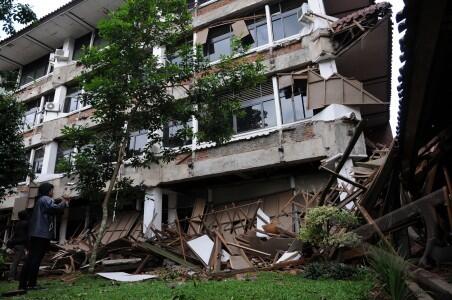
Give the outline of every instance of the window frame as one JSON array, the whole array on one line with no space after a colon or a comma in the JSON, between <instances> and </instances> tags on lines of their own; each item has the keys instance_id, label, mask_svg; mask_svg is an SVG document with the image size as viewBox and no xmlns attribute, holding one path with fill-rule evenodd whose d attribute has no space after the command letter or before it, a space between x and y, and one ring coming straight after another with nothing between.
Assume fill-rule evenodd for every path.
<instances>
[{"instance_id":1,"label":"window frame","mask_svg":"<svg viewBox=\"0 0 452 300\"><path fill-rule=\"evenodd\" d=\"M127 153L129 157L137 155L143 153L145 148L148 143L148 130L144 129L141 129L130 133L129 135L127 149ZM136 143L137 137L141 137L142 136L146 136L146 143L143 148L136 149ZM134 145L132 149L131 147L131 142L133 138L133 143Z\"/></svg>"},{"instance_id":2,"label":"window frame","mask_svg":"<svg viewBox=\"0 0 452 300\"><path fill-rule=\"evenodd\" d=\"M275 124L271 126L264 126L265 124L264 119L265 121L264 112L264 103L266 102L273 101L273 106L275 109L274 105L275 101L276 101L273 94L269 94L269 95L262 96L258 98L245 101L244 100L241 104L241 109L243 109L247 107L255 106L255 105L259 104L260 108L260 127L255 129L251 129L243 131L238 132L238 118L236 114L233 115L233 126L234 134L242 134L267 128L277 127L276 120L276 109L274 110L275 116Z\"/></svg>"},{"instance_id":3,"label":"window frame","mask_svg":"<svg viewBox=\"0 0 452 300\"><path fill-rule=\"evenodd\" d=\"M296 33L291 35L286 35L286 27L284 21L284 19L292 16L297 14L299 8L295 8L291 10L283 12L282 11L282 2L277 3L279 10L280 11L273 13L270 12L271 16L270 15L272 24L271 25L273 37L274 42L280 41L289 38L293 36L295 36L301 32ZM277 38L276 39L274 22L280 20L281 20L282 24L283 33L283 37L278 39ZM300 30L302 29L302 25L300 23ZM298 17L297 20L298 22Z\"/></svg>"}]
</instances>

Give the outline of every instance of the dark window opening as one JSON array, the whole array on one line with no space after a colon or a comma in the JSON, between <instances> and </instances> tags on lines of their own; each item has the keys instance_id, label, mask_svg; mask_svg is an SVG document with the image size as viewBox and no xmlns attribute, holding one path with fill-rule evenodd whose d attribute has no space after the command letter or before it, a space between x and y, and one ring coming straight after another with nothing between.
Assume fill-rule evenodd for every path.
<instances>
[{"instance_id":1,"label":"dark window opening","mask_svg":"<svg viewBox=\"0 0 452 300\"><path fill-rule=\"evenodd\" d=\"M70 87L72 88L68 88L67 95L65 99L65 101L63 111L65 113L76 111L86 106L86 104L83 100L81 94L81 89L77 87Z\"/></svg>"},{"instance_id":2,"label":"dark window opening","mask_svg":"<svg viewBox=\"0 0 452 300\"><path fill-rule=\"evenodd\" d=\"M25 111L23 119L23 128L24 130L28 130L32 128L37 124L40 123L39 118L40 104L41 100L40 99L36 99L29 102L25 104Z\"/></svg>"},{"instance_id":3,"label":"dark window opening","mask_svg":"<svg viewBox=\"0 0 452 300\"><path fill-rule=\"evenodd\" d=\"M184 130L186 129L181 122L171 121L168 125L164 127L163 132L163 146L170 148L181 147L192 144L192 138L187 136L189 134ZM192 127L192 123L190 120L187 124L188 127Z\"/></svg>"},{"instance_id":4,"label":"dark window opening","mask_svg":"<svg viewBox=\"0 0 452 300\"><path fill-rule=\"evenodd\" d=\"M292 1L283 1L277 4L271 6L272 23L273 31L273 37L275 41L283 39L300 33L302 26L298 19L297 12L306 1L302 0L294 0Z\"/></svg>"},{"instance_id":5,"label":"dark window opening","mask_svg":"<svg viewBox=\"0 0 452 300\"><path fill-rule=\"evenodd\" d=\"M95 34L94 38L93 45L94 46L98 48L102 48L108 45L108 42L105 40L100 36L98 31L96 31Z\"/></svg>"},{"instance_id":6,"label":"dark window opening","mask_svg":"<svg viewBox=\"0 0 452 300\"><path fill-rule=\"evenodd\" d=\"M20 86L21 86L34 81L46 75L48 70L49 64L49 54L47 54L42 57L24 66L22 69L21 77L20 82Z\"/></svg>"},{"instance_id":7,"label":"dark window opening","mask_svg":"<svg viewBox=\"0 0 452 300\"><path fill-rule=\"evenodd\" d=\"M280 98L282 118L282 123L285 124L290 123L312 117L313 115L313 111L307 109L307 84L306 80L295 80L293 86L290 86L281 90L280 91Z\"/></svg>"},{"instance_id":8,"label":"dark window opening","mask_svg":"<svg viewBox=\"0 0 452 300\"><path fill-rule=\"evenodd\" d=\"M231 44L233 34L232 33L232 28L230 24L211 28L210 27L207 41L204 47L204 56L210 61L215 61L220 59L224 55L229 55L232 53Z\"/></svg>"},{"instance_id":9,"label":"dark window opening","mask_svg":"<svg viewBox=\"0 0 452 300\"><path fill-rule=\"evenodd\" d=\"M61 173L63 172L65 168L65 164L69 164L69 167L73 165L74 161L73 155L74 151L74 149L69 147L65 147L63 144L59 144L58 146L56 162L55 171L55 173Z\"/></svg>"},{"instance_id":10,"label":"dark window opening","mask_svg":"<svg viewBox=\"0 0 452 300\"><path fill-rule=\"evenodd\" d=\"M190 50L193 46L193 40L188 38L187 39L181 40L175 48L176 49L168 48L166 52L167 54L167 61L168 61L173 64L180 65L182 64L183 60L182 55L183 51L186 51L187 46Z\"/></svg>"},{"instance_id":11,"label":"dark window opening","mask_svg":"<svg viewBox=\"0 0 452 300\"><path fill-rule=\"evenodd\" d=\"M144 150L148 142L148 131L146 130L140 130L131 133L129 138L128 153L127 153L129 158L130 157L143 153Z\"/></svg>"},{"instance_id":12,"label":"dark window opening","mask_svg":"<svg viewBox=\"0 0 452 300\"><path fill-rule=\"evenodd\" d=\"M91 32L75 40L74 47L73 55L72 60L78 60L83 54L84 49L89 48L89 47L91 43L92 34Z\"/></svg>"},{"instance_id":13,"label":"dark window opening","mask_svg":"<svg viewBox=\"0 0 452 300\"><path fill-rule=\"evenodd\" d=\"M241 92L236 95L237 99L242 102L242 108L239 114L233 116L233 127L235 133L240 133L270 127L276 126L276 111L273 93L273 86L271 81L269 81L253 89L249 89Z\"/></svg>"},{"instance_id":14,"label":"dark window opening","mask_svg":"<svg viewBox=\"0 0 452 300\"><path fill-rule=\"evenodd\" d=\"M168 214L169 208L169 204L168 206L169 198L167 194L162 194L162 224L164 225L168 225L168 219L169 212Z\"/></svg>"},{"instance_id":15,"label":"dark window opening","mask_svg":"<svg viewBox=\"0 0 452 300\"><path fill-rule=\"evenodd\" d=\"M268 36L267 23L264 9L254 12L254 19L246 21L250 35L251 36L244 39L244 43L245 43L251 46L251 48L259 47L268 44Z\"/></svg>"},{"instance_id":16,"label":"dark window opening","mask_svg":"<svg viewBox=\"0 0 452 300\"><path fill-rule=\"evenodd\" d=\"M33 172L36 174L40 174L42 171L44 156L44 149L42 148L38 149L36 149L35 152L33 163Z\"/></svg>"}]
</instances>

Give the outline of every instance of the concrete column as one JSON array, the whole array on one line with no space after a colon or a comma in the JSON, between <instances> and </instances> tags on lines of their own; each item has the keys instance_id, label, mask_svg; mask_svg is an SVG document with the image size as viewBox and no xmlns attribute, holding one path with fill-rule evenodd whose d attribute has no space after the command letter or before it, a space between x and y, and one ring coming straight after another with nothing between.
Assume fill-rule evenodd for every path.
<instances>
[{"instance_id":1,"label":"concrete column","mask_svg":"<svg viewBox=\"0 0 452 300\"><path fill-rule=\"evenodd\" d=\"M52 120L57 118L60 113L62 113L64 106L65 98L67 93L67 89L66 86L58 86L55 90L55 92L53 102L55 106L55 111L46 111L44 117L44 122Z\"/></svg>"},{"instance_id":2,"label":"concrete column","mask_svg":"<svg viewBox=\"0 0 452 300\"><path fill-rule=\"evenodd\" d=\"M45 146L44 153L43 165L41 174L54 174L56 161L58 147L58 143L56 142L51 142Z\"/></svg>"},{"instance_id":3,"label":"concrete column","mask_svg":"<svg viewBox=\"0 0 452 300\"><path fill-rule=\"evenodd\" d=\"M65 53L65 57L66 55L71 61L72 59L72 58L74 50L75 41L73 38L69 38L65 40L63 45L63 49ZM63 62L66 64L67 64L67 62Z\"/></svg>"},{"instance_id":4,"label":"concrete column","mask_svg":"<svg viewBox=\"0 0 452 300\"><path fill-rule=\"evenodd\" d=\"M269 5L265 5L266 18L267 22L268 40L270 45L272 45L274 43L274 39L272 29L272 22L271 17L270 6Z\"/></svg>"},{"instance_id":5,"label":"concrete column","mask_svg":"<svg viewBox=\"0 0 452 300\"><path fill-rule=\"evenodd\" d=\"M162 190L158 187L147 190L145 196L143 218L143 232L146 238L151 238L154 234L151 228L155 228L161 230L162 226Z\"/></svg>"},{"instance_id":6,"label":"concrete column","mask_svg":"<svg viewBox=\"0 0 452 300\"><path fill-rule=\"evenodd\" d=\"M66 239L67 227L69 216L69 208L65 208L61 220L59 231L59 243L60 245L64 245L66 243Z\"/></svg>"},{"instance_id":7,"label":"concrete column","mask_svg":"<svg viewBox=\"0 0 452 300\"><path fill-rule=\"evenodd\" d=\"M171 192L172 193L168 193L168 224L174 223L176 221L177 215L177 193Z\"/></svg>"},{"instance_id":8,"label":"concrete column","mask_svg":"<svg viewBox=\"0 0 452 300\"><path fill-rule=\"evenodd\" d=\"M282 119L280 102L279 93L278 79L277 76L273 76L275 77L272 77L273 89L274 94L276 118L277 127L280 128L282 125Z\"/></svg>"}]
</instances>

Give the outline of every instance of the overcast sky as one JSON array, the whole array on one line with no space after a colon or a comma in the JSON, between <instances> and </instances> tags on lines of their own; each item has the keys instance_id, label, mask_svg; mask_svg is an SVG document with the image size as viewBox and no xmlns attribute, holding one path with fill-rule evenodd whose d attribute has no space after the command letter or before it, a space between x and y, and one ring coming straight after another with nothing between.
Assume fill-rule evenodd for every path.
<instances>
[{"instance_id":1,"label":"overcast sky","mask_svg":"<svg viewBox=\"0 0 452 300\"><path fill-rule=\"evenodd\" d=\"M399 59L400 55L399 40L401 36L398 32L397 27L395 21L395 17L396 13L400 11L403 7L403 0L385 0L393 5L393 24L395 24L393 30L394 37L393 38L393 45L392 80L391 107L391 126L394 133L396 128L398 105L398 94L396 89L398 82L399 68L402 66ZM51 12L65 4L71 0L22 0L21 3L28 3L32 8L35 12L39 18ZM375 2L383 2L383 0L378 0Z\"/></svg>"}]
</instances>

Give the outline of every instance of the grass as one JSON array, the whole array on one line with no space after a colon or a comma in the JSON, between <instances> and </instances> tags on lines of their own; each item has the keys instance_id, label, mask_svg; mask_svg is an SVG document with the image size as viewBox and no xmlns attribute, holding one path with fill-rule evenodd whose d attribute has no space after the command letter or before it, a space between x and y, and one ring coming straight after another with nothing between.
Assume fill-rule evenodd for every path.
<instances>
[{"instance_id":1,"label":"grass","mask_svg":"<svg viewBox=\"0 0 452 300\"><path fill-rule=\"evenodd\" d=\"M373 280L363 279L350 281L332 280L313 280L305 279L298 275L292 275L285 273L266 272L258 274L256 280L243 280L229 279L221 281L188 281L179 284L160 280L152 280L139 283L118 283L103 279L99 277L87 276L82 277L70 285L58 280L40 281L48 290L31 291L25 296L12 298L16 299L40 299L44 300L59 299L88 299L92 300L103 299L113 300L118 299L177 299L181 300L204 299L302 299L310 300L321 299L333 300L338 299L367 299L373 286ZM17 288L17 283L0 282L0 293Z\"/></svg>"}]
</instances>

